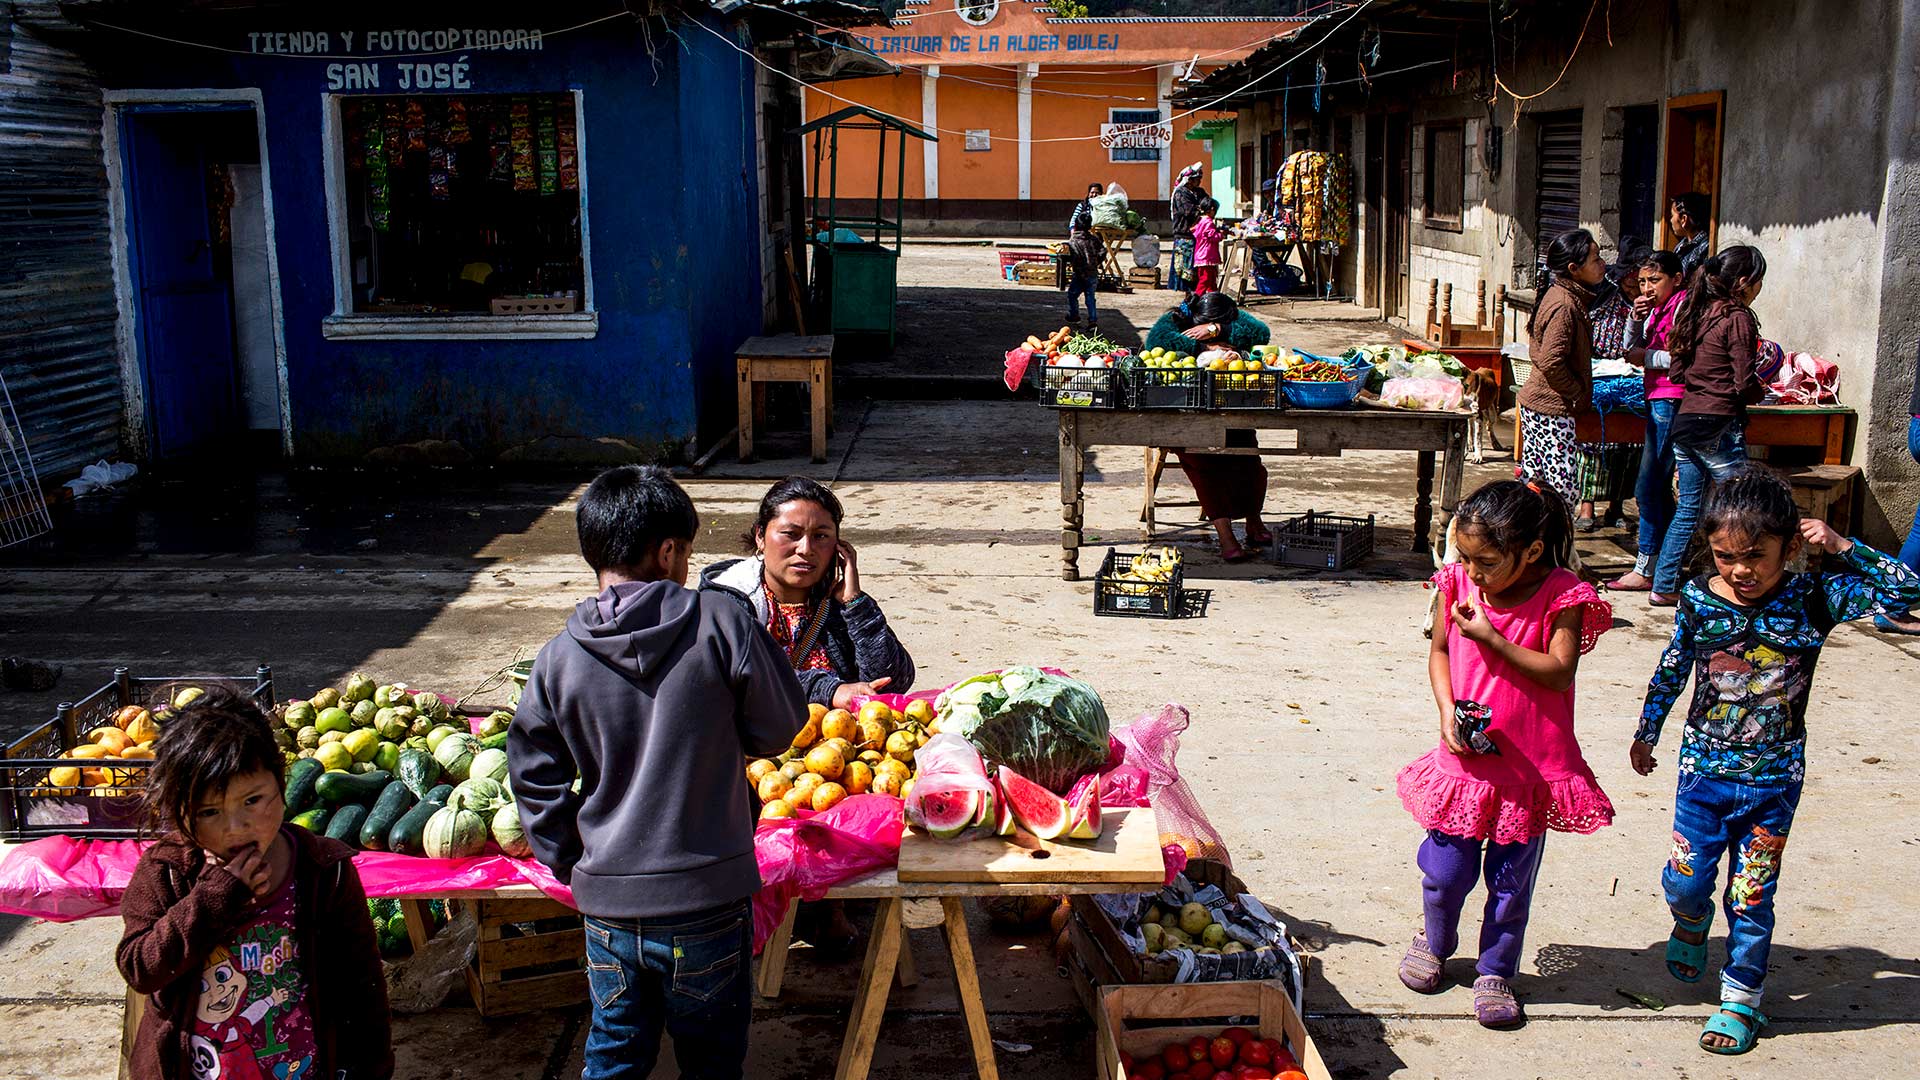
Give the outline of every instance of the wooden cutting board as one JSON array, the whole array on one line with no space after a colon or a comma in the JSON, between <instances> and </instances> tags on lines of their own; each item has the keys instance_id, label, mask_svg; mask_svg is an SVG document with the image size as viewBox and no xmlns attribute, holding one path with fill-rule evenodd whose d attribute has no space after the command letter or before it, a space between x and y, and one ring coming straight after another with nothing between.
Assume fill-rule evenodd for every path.
<instances>
[{"instance_id":1,"label":"wooden cutting board","mask_svg":"<svg viewBox=\"0 0 1920 1080\"><path fill-rule=\"evenodd\" d=\"M1004 837L971 835L968 839L942 840L911 827L902 836L898 869L900 882L960 882L1005 883L1044 882L1076 883L1095 882L1123 885L1160 886L1166 879L1156 816L1151 808L1104 809L1102 836L1093 841L1040 841L1038 851L1019 847Z\"/></svg>"}]
</instances>

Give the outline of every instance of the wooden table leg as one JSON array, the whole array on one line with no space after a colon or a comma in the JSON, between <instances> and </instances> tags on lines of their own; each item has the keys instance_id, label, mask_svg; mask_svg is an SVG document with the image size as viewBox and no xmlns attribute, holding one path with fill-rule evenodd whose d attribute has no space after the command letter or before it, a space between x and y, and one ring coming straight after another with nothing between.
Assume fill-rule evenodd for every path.
<instances>
[{"instance_id":1,"label":"wooden table leg","mask_svg":"<svg viewBox=\"0 0 1920 1080\"><path fill-rule=\"evenodd\" d=\"M1432 504L1433 484L1435 473L1435 452L1428 450L1418 451L1416 497L1413 528L1413 550L1417 552L1426 549L1430 543L1433 512Z\"/></svg>"},{"instance_id":2,"label":"wooden table leg","mask_svg":"<svg viewBox=\"0 0 1920 1080\"><path fill-rule=\"evenodd\" d=\"M788 903L783 919L763 948L756 976L756 984L760 996L770 1000L778 998L781 992L797 913L797 901Z\"/></svg>"},{"instance_id":3,"label":"wooden table leg","mask_svg":"<svg viewBox=\"0 0 1920 1080\"><path fill-rule=\"evenodd\" d=\"M1457 426L1450 434L1441 469L1439 499L1438 534L1431 548L1436 554L1436 566L1449 541L1451 521L1462 494L1466 453L1466 433Z\"/></svg>"},{"instance_id":4,"label":"wooden table leg","mask_svg":"<svg viewBox=\"0 0 1920 1080\"><path fill-rule=\"evenodd\" d=\"M399 901L399 907L405 919L408 936L413 949L418 953L434 935L427 901L419 899L404 899Z\"/></svg>"},{"instance_id":5,"label":"wooden table leg","mask_svg":"<svg viewBox=\"0 0 1920 1080\"><path fill-rule=\"evenodd\" d=\"M976 1069L980 1080L999 1080L994 1051L965 919L965 912L960 898L949 897L941 900L945 915L944 928L955 971L958 993L967 1023Z\"/></svg>"},{"instance_id":6,"label":"wooden table leg","mask_svg":"<svg viewBox=\"0 0 1920 1080\"><path fill-rule=\"evenodd\" d=\"M750 461L753 453L754 429L755 423L753 385L751 377L751 362L746 359L738 359L737 364L738 457L741 462Z\"/></svg>"},{"instance_id":7,"label":"wooden table leg","mask_svg":"<svg viewBox=\"0 0 1920 1080\"><path fill-rule=\"evenodd\" d=\"M836 1080L864 1080L869 1071L900 946L899 940L903 933L900 898L888 897L879 902L864 961L859 988L851 1010L835 1074Z\"/></svg>"},{"instance_id":8,"label":"wooden table leg","mask_svg":"<svg viewBox=\"0 0 1920 1080\"><path fill-rule=\"evenodd\" d=\"M1062 577L1068 581L1078 581L1078 550L1081 543L1084 511L1083 496L1083 450L1079 443L1078 418L1070 409L1060 409L1060 464L1062 515Z\"/></svg>"},{"instance_id":9,"label":"wooden table leg","mask_svg":"<svg viewBox=\"0 0 1920 1080\"><path fill-rule=\"evenodd\" d=\"M811 392L810 396L811 418L812 462L824 463L827 459L828 391L826 387L825 360L815 359L811 365Z\"/></svg>"},{"instance_id":10,"label":"wooden table leg","mask_svg":"<svg viewBox=\"0 0 1920 1080\"><path fill-rule=\"evenodd\" d=\"M896 985L904 989L918 985L919 981L910 940L903 923L894 981Z\"/></svg>"},{"instance_id":11,"label":"wooden table leg","mask_svg":"<svg viewBox=\"0 0 1920 1080\"><path fill-rule=\"evenodd\" d=\"M1844 447L1847 417L1845 413L1832 413L1827 418L1827 426L1824 463L1828 465L1843 465Z\"/></svg>"}]
</instances>

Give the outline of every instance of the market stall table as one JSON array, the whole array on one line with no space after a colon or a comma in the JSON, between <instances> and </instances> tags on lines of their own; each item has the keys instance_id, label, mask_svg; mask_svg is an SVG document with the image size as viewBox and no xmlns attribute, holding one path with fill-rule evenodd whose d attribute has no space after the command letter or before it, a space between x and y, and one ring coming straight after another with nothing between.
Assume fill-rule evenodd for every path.
<instances>
[{"instance_id":1,"label":"market stall table","mask_svg":"<svg viewBox=\"0 0 1920 1080\"><path fill-rule=\"evenodd\" d=\"M1273 256L1277 262L1284 265L1290 258L1293 246L1291 242L1272 235L1230 236L1223 241L1223 260L1220 290L1239 303L1244 303L1253 275L1253 250L1278 252Z\"/></svg>"},{"instance_id":2,"label":"market stall table","mask_svg":"<svg viewBox=\"0 0 1920 1080\"><path fill-rule=\"evenodd\" d=\"M1131 235L1128 230L1096 225L1091 228L1094 235L1104 243L1104 258L1097 275L1103 280L1113 279L1116 291L1131 292L1127 275L1121 264L1122 255L1130 251Z\"/></svg>"},{"instance_id":3,"label":"market stall table","mask_svg":"<svg viewBox=\"0 0 1920 1080\"><path fill-rule=\"evenodd\" d=\"M938 900L977 1073L984 1080L997 1080L998 1071L962 902L965 897L1083 895L1157 891L1166 881L1157 820L1151 808L1107 809L1101 839L1088 843L1042 844L1047 857L1032 857L1001 837L944 842L910 830L902 840L900 869L882 871L830 888L826 899L871 899L879 902L835 1075L836 1080L858 1080L868 1073L897 965L904 965L900 982L912 986L911 958L904 945L903 909L910 900ZM763 997L776 998L781 990L797 905L792 905L762 952L756 983ZM910 880L929 876L975 880Z\"/></svg>"},{"instance_id":4,"label":"market stall table","mask_svg":"<svg viewBox=\"0 0 1920 1080\"><path fill-rule=\"evenodd\" d=\"M1277 456L1340 456L1346 450L1409 450L1417 452L1414 550L1428 549L1432 541L1435 453L1443 455L1438 496L1439 522L1442 537L1460 496L1464 474L1467 413L1414 411L1364 405L1346 409L1213 412L1059 409L1063 579L1079 581L1078 550L1083 540L1085 451L1097 445L1185 448L1208 453ZM1227 448L1227 431L1236 429L1295 431L1297 444L1292 448Z\"/></svg>"},{"instance_id":5,"label":"market stall table","mask_svg":"<svg viewBox=\"0 0 1920 1080\"><path fill-rule=\"evenodd\" d=\"M1845 465L1847 431L1856 414L1854 409L1840 405L1757 405L1748 407L1746 438L1747 446L1810 448L1821 451L1823 465ZM1617 412L1604 418L1604 441L1602 418L1595 413L1576 417L1576 437L1583 442L1639 445L1645 442L1645 418ZM1516 418L1515 459L1519 460L1520 442Z\"/></svg>"}]
</instances>

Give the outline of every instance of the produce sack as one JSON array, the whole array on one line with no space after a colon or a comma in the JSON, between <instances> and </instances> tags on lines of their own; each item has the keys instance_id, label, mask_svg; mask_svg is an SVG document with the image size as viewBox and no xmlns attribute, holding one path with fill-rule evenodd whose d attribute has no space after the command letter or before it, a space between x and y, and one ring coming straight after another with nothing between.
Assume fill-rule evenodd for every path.
<instances>
[{"instance_id":1,"label":"produce sack","mask_svg":"<svg viewBox=\"0 0 1920 1080\"><path fill-rule=\"evenodd\" d=\"M1440 378L1399 378L1386 380L1379 391L1380 403L1391 407L1414 410L1439 411L1451 411L1459 408L1464 398L1463 388L1460 380L1444 376Z\"/></svg>"},{"instance_id":2,"label":"produce sack","mask_svg":"<svg viewBox=\"0 0 1920 1080\"><path fill-rule=\"evenodd\" d=\"M1090 204L1094 226L1121 229L1125 228L1128 205L1126 196L1122 193L1097 196L1090 200Z\"/></svg>"},{"instance_id":3,"label":"produce sack","mask_svg":"<svg viewBox=\"0 0 1920 1080\"><path fill-rule=\"evenodd\" d=\"M1119 758L1102 776L1102 806L1150 805L1154 808L1163 844L1173 847L1189 858L1211 858L1231 868L1231 860L1221 836L1212 825L1175 765L1180 736L1191 722L1188 712L1177 704L1167 704L1113 731L1113 740L1120 748ZM1184 862L1169 855L1169 866L1177 870Z\"/></svg>"},{"instance_id":4,"label":"produce sack","mask_svg":"<svg viewBox=\"0 0 1920 1080\"><path fill-rule=\"evenodd\" d=\"M979 675L956 684L940 694L935 706L942 732L961 735L991 763L1009 765L1021 775L1065 796L1080 776L1104 767L1109 755L1109 718L1096 692L1085 683L1030 667L1014 667L999 673Z\"/></svg>"},{"instance_id":5,"label":"produce sack","mask_svg":"<svg viewBox=\"0 0 1920 1080\"><path fill-rule=\"evenodd\" d=\"M754 953L758 954L783 920L788 907L797 899L820 900L832 886L897 865L903 824L900 801L893 796L872 794L852 796L824 812L800 811L792 818L761 821L755 830L754 849L763 888L754 896Z\"/></svg>"},{"instance_id":6,"label":"produce sack","mask_svg":"<svg viewBox=\"0 0 1920 1080\"><path fill-rule=\"evenodd\" d=\"M917 827L927 827L929 820L944 821L940 808L958 809L960 801L992 797L993 788L980 753L972 744L958 735L943 733L933 737L915 752L916 771L913 789L906 801L904 813L906 822ZM930 806L936 808L932 816L927 812Z\"/></svg>"}]
</instances>

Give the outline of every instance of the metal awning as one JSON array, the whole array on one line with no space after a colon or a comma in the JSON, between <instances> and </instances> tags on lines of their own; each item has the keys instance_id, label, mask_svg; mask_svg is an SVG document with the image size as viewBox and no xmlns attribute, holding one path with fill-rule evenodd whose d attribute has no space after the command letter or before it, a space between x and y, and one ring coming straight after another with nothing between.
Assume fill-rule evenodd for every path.
<instances>
[{"instance_id":1,"label":"metal awning","mask_svg":"<svg viewBox=\"0 0 1920 1080\"><path fill-rule=\"evenodd\" d=\"M1198 122L1185 133L1185 140L1204 141L1219 137L1219 133L1235 128L1237 120L1229 118L1216 118Z\"/></svg>"}]
</instances>

